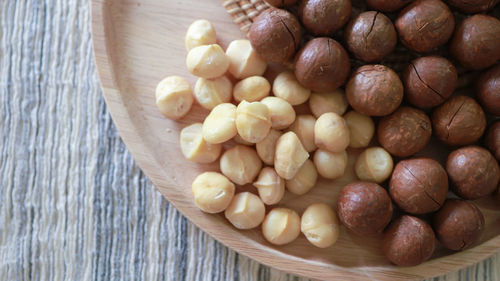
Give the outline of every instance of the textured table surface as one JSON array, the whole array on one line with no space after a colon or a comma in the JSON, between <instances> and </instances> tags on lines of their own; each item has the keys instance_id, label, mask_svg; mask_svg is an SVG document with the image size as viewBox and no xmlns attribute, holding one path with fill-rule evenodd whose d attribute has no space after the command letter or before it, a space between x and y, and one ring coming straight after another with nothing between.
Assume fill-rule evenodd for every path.
<instances>
[{"instance_id":1,"label":"textured table surface","mask_svg":"<svg viewBox=\"0 0 500 281\"><path fill-rule=\"evenodd\" d=\"M190 223L163 199L137 167L118 135L102 98L93 58L90 29L89 0L0 0L0 240L0 280L302 280L261 265L228 249L212 239ZM500 253L486 261L435 280L500 280Z\"/></svg>"}]
</instances>

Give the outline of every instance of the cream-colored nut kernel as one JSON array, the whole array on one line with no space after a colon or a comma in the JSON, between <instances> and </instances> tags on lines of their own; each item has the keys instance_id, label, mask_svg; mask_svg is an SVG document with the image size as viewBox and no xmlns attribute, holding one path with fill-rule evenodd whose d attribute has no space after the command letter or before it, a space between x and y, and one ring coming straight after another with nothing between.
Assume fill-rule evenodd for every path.
<instances>
[{"instance_id":1,"label":"cream-colored nut kernel","mask_svg":"<svg viewBox=\"0 0 500 281\"><path fill-rule=\"evenodd\" d=\"M252 146L255 144L250 142L249 142L245 140L242 138L241 137L241 136L237 134L233 139L236 143L248 146Z\"/></svg>"},{"instance_id":2,"label":"cream-colored nut kernel","mask_svg":"<svg viewBox=\"0 0 500 281\"><path fill-rule=\"evenodd\" d=\"M220 160L220 168L222 173L226 176L233 182L239 185L243 185L254 182L253 181L259 173L262 167L262 163L259 157L254 149L250 147L242 145L236 145L223 153Z\"/></svg>"},{"instance_id":3,"label":"cream-colored nut kernel","mask_svg":"<svg viewBox=\"0 0 500 281\"><path fill-rule=\"evenodd\" d=\"M271 127L270 113L266 105L260 102L250 102L243 101L237 106L236 121L236 125L238 133L242 139L252 143L256 143L264 139L268 134Z\"/></svg>"},{"instance_id":4,"label":"cream-colored nut kernel","mask_svg":"<svg viewBox=\"0 0 500 281\"><path fill-rule=\"evenodd\" d=\"M209 213L218 213L224 211L231 202L235 192L235 185L223 175L216 172L205 172L196 177L192 184L192 191L194 198L195 205L203 211Z\"/></svg>"},{"instance_id":5,"label":"cream-colored nut kernel","mask_svg":"<svg viewBox=\"0 0 500 281\"><path fill-rule=\"evenodd\" d=\"M195 47L205 45L216 44L216 32L213 26L209 21L202 19L193 22L189 27L186 33L185 40L185 46L188 51Z\"/></svg>"},{"instance_id":6,"label":"cream-colored nut kernel","mask_svg":"<svg viewBox=\"0 0 500 281\"><path fill-rule=\"evenodd\" d=\"M311 94L311 91L300 84L297 80L293 72L289 71L286 71L279 74L275 79L273 85L273 91L274 95L281 98L285 100L292 105L298 105L306 102L309 98Z\"/></svg>"},{"instance_id":7,"label":"cream-colored nut kernel","mask_svg":"<svg viewBox=\"0 0 500 281\"><path fill-rule=\"evenodd\" d=\"M287 180L293 179L299 170L309 157L309 153L305 149L297 136L294 132L287 132L280 137L277 141L275 150L274 165L275 169L279 176Z\"/></svg>"},{"instance_id":8,"label":"cream-colored nut kernel","mask_svg":"<svg viewBox=\"0 0 500 281\"><path fill-rule=\"evenodd\" d=\"M175 120L180 118L187 114L191 108L194 100L191 87L187 80L179 76L169 76L161 81L156 88L156 104L161 113L166 117Z\"/></svg>"},{"instance_id":9,"label":"cream-colored nut kernel","mask_svg":"<svg viewBox=\"0 0 500 281\"><path fill-rule=\"evenodd\" d=\"M294 178L290 180L286 180L286 184L285 185L288 191L294 194L298 195L302 195L306 193L312 189L315 185L317 181L318 175L316 168L311 160L307 159L296 174Z\"/></svg>"},{"instance_id":10,"label":"cream-colored nut kernel","mask_svg":"<svg viewBox=\"0 0 500 281\"><path fill-rule=\"evenodd\" d=\"M230 103L223 103L215 107L206 118L203 123L202 133L205 140L210 143L222 143L229 140L234 137L237 133L236 122L236 106Z\"/></svg>"},{"instance_id":11,"label":"cream-colored nut kernel","mask_svg":"<svg viewBox=\"0 0 500 281\"><path fill-rule=\"evenodd\" d=\"M265 98L260 101L267 106L271 114L272 128L279 130L284 129L290 126L294 121L296 117L295 111L289 103L283 99L276 97L271 96Z\"/></svg>"},{"instance_id":12,"label":"cream-colored nut kernel","mask_svg":"<svg viewBox=\"0 0 500 281\"><path fill-rule=\"evenodd\" d=\"M309 115L298 115L296 118L294 123L290 126L290 130L296 133L304 147L308 152L312 152L317 149L317 148L314 142L314 128L316 120L315 116Z\"/></svg>"},{"instance_id":13,"label":"cream-colored nut kernel","mask_svg":"<svg viewBox=\"0 0 500 281\"><path fill-rule=\"evenodd\" d=\"M231 62L230 64L229 71L235 78L239 79L243 79L252 76L262 76L267 68L267 64L265 60L261 58L253 48L248 40L241 39L232 41L227 48L226 53L229 58Z\"/></svg>"},{"instance_id":14,"label":"cream-colored nut kernel","mask_svg":"<svg viewBox=\"0 0 500 281\"><path fill-rule=\"evenodd\" d=\"M251 229L261 224L264 219L265 215L265 207L263 203L259 197L249 192L242 192L235 195L229 206L225 209L225 216L236 228L241 229Z\"/></svg>"},{"instance_id":15,"label":"cream-colored nut kernel","mask_svg":"<svg viewBox=\"0 0 500 281\"><path fill-rule=\"evenodd\" d=\"M267 79L261 76L252 76L239 81L235 86L233 92L234 99L238 102L240 102L244 100L250 102L259 101L268 96L270 92L271 86Z\"/></svg>"},{"instance_id":16,"label":"cream-colored nut kernel","mask_svg":"<svg viewBox=\"0 0 500 281\"><path fill-rule=\"evenodd\" d=\"M256 149L259 156L265 164L270 165L274 165L274 159L277 140L281 137L282 133L281 131L276 131L278 130L271 129L268 134L264 139L257 143L256 144Z\"/></svg>"},{"instance_id":17,"label":"cream-colored nut kernel","mask_svg":"<svg viewBox=\"0 0 500 281\"><path fill-rule=\"evenodd\" d=\"M339 221L335 212L329 205L322 203L316 203L309 206L304 212L301 219L301 230L308 240L311 243L315 246L321 248L326 248L333 245L338 239L340 230Z\"/></svg>"},{"instance_id":18,"label":"cream-colored nut kernel","mask_svg":"<svg viewBox=\"0 0 500 281\"><path fill-rule=\"evenodd\" d=\"M347 124L343 118L339 115L333 112L329 112L322 115L318 118L315 124L314 133L315 143L318 147L327 150L331 152L340 152L345 150L348 146L350 142L350 133Z\"/></svg>"},{"instance_id":19,"label":"cream-colored nut kernel","mask_svg":"<svg viewBox=\"0 0 500 281\"><path fill-rule=\"evenodd\" d=\"M232 83L226 76L222 76L218 78L212 79L199 78L195 85L194 92L194 96L198 103L203 107L209 110L211 110L216 106L223 103L227 103L231 102L232 94Z\"/></svg>"},{"instance_id":20,"label":"cream-colored nut kernel","mask_svg":"<svg viewBox=\"0 0 500 281\"><path fill-rule=\"evenodd\" d=\"M257 188L260 197L263 202L268 205L271 205L279 203L283 197L285 192L285 182L276 172L272 167L266 167L261 170L257 181L252 184Z\"/></svg>"},{"instance_id":21,"label":"cream-colored nut kernel","mask_svg":"<svg viewBox=\"0 0 500 281\"><path fill-rule=\"evenodd\" d=\"M287 244L295 240L299 236L300 232L300 218L298 214L293 210L286 208L273 208L267 215L264 220L262 224L262 231L264 236L267 241L273 244L278 245L282 245Z\"/></svg>"},{"instance_id":22,"label":"cream-colored nut kernel","mask_svg":"<svg viewBox=\"0 0 500 281\"><path fill-rule=\"evenodd\" d=\"M362 148L367 147L370 143L374 135L375 129L375 125L373 121L370 116L363 115L355 111L350 111L343 116L349 128L350 134L350 142L349 147L354 148Z\"/></svg>"},{"instance_id":23,"label":"cream-colored nut kernel","mask_svg":"<svg viewBox=\"0 0 500 281\"><path fill-rule=\"evenodd\" d=\"M225 74L229 66L230 61L220 46L216 44L209 45L205 45L196 47L190 50L187 56L186 63L187 67L191 74L200 77L210 79L219 77Z\"/></svg>"},{"instance_id":24,"label":"cream-colored nut kernel","mask_svg":"<svg viewBox=\"0 0 500 281\"><path fill-rule=\"evenodd\" d=\"M346 111L348 107L348 103L343 90L337 89L332 92L322 93L312 93L309 102L309 107L314 116L318 118L325 113L329 112L333 112L339 115L343 115Z\"/></svg>"},{"instance_id":25,"label":"cream-colored nut kernel","mask_svg":"<svg viewBox=\"0 0 500 281\"><path fill-rule=\"evenodd\" d=\"M203 139L202 132L202 123L195 123L182 129L180 135L180 142L181 150L186 159L198 163L210 163L215 161L219 156L221 152L222 144L211 144L207 142Z\"/></svg>"},{"instance_id":26,"label":"cream-colored nut kernel","mask_svg":"<svg viewBox=\"0 0 500 281\"><path fill-rule=\"evenodd\" d=\"M348 155L346 151L338 152L331 152L322 149L318 149L315 153L313 159L314 163L319 174L323 177L327 179L336 179L341 177L344 175L347 164L348 159Z\"/></svg>"},{"instance_id":27,"label":"cream-colored nut kernel","mask_svg":"<svg viewBox=\"0 0 500 281\"><path fill-rule=\"evenodd\" d=\"M393 160L390 154L384 149L380 147L371 147L362 152L358 157L355 164L355 170L356 174L360 180L364 181L368 181L377 183L381 183L389 178L393 170Z\"/></svg>"}]
</instances>

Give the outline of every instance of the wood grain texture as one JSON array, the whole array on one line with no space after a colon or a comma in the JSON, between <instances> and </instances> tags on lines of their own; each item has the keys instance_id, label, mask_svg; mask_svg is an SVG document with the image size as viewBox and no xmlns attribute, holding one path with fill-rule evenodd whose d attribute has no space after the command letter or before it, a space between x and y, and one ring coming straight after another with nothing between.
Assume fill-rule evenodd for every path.
<instances>
[{"instance_id":1,"label":"wood grain texture","mask_svg":"<svg viewBox=\"0 0 500 281\"><path fill-rule=\"evenodd\" d=\"M188 116L179 122L170 121L162 116L155 106L154 91L157 83L166 76L176 74L185 76L193 85L196 79L188 73L185 64L184 34L189 24L197 18L206 18L213 23L218 33L218 40L224 48L230 41L244 36L235 25L218 0L198 1L194 0L172 1L145 0L139 1L123 0L119 1L94 0L92 6L94 51L106 102L121 136L139 165L160 191L174 206L199 227L227 246L262 263L296 274L323 280L353 279L402 280L431 277L457 270L486 258L500 249L500 209L490 198L478 202L486 218L487 230L478 245L464 252L452 253L439 248L430 262L414 267L397 267L390 265L381 253L379 237L361 237L346 233L343 228L339 241L329 249L318 249L309 244L303 236L289 245L278 247L269 244L262 237L259 229L248 231L238 231L227 222L222 215L207 215L198 210L192 202L191 183L195 176L204 170L218 170L218 165L200 165L188 162L182 156L178 141L180 129L192 123L201 121L209 112L196 105ZM335 181L320 180L311 192L301 197L287 194L281 205L291 207L301 213L311 202L323 202L335 205L337 194L344 185L354 179L352 166L358 151L350 151L348 171L344 177ZM436 148L425 153L436 153ZM252 189L246 186L238 190Z\"/></svg>"}]
</instances>

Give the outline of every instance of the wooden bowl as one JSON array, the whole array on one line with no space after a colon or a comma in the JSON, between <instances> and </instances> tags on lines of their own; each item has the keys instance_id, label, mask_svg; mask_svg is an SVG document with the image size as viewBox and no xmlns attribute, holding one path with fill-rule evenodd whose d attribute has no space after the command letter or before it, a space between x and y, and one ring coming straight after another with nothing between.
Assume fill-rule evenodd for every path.
<instances>
[{"instance_id":1,"label":"wooden bowl","mask_svg":"<svg viewBox=\"0 0 500 281\"><path fill-rule=\"evenodd\" d=\"M218 164L203 165L187 162L181 153L178 140L180 129L195 122L201 122L208 112L196 104L190 114L179 123L164 118L156 108L154 95L156 84L164 77L175 74L184 76L194 85L196 78L189 74L185 65L184 33L193 20L203 18L210 20L217 30L219 41L224 48L232 39L245 38L218 0L189 0L175 1L145 0L92 0L92 28L96 61L105 99L121 137L144 172L165 197L182 213L199 227L227 246L264 264L295 274L325 280L361 279L400 280L432 277L450 272L483 260L500 249L500 210L490 198L478 202L486 218L486 230L480 242L473 248L456 254L439 248L431 260L416 267L397 267L390 264L380 251L380 237L362 237L347 233L343 227L338 243L327 249L315 248L302 236L289 245L278 247L270 244L264 240L259 228L248 231L238 231L228 223L222 215L208 215L198 210L192 202L191 183L197 174L207 170L218 170ZM313 190L304 196L286 195L281 205L287 206L301 212L312 202L324 202L335 205L337 195L343 186L355 179L352 166L356 155L360 151L350 151L349 165L345 176L335 182L321 179ZM437 154L440 146L433 146L424 153L438 155L443 159L443 154ZM251 190L253 187L243 187L238 190Z\"/></svg>"}]
</instances>

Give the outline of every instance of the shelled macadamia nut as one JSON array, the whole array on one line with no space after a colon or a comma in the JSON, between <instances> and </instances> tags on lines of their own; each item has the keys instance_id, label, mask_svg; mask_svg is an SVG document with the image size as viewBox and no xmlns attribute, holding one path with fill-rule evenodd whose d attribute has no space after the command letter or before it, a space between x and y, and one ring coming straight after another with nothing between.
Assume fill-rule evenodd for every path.
<instances>
[{"instance_id":1,"label":"shelled macadamia nut","mask_svg":"<svg viewBox=\"0 0 500 281\"><path fill-rule=\"evenodd\" d=\"M460 11L464 13L468 13L471 14L485 12L491 9L497 4L499 3L499 0L447 0L447 3L451 6L456 8Z\"/></svg>"},{"instance_id":2,"label":"shelled macadamia nut","mask_svg":"<svg viewBox=\"0 0 500 281\"><path fill-rule=\"evenodd\" d=\"M446 168L450 181L452 190L459 196L465 199L474 200L491 194L497 189L500 179L500 170L499 165L491 153L487 150L478 146L466 146L453 151L448 157L446 164Z\"/></svg>"},{"instance_id":3,"label":"shelled macadamia nut","mask_svg":"<svg viewBox=\"0 0 500 281\"><path fill-rule=\"evenodd\" d=\"M484 110L496 116L500 116L500 65L496 65L481 75L477 84L476 97L481 105L483 106Z\"/></svg>"},{"instance_id":4,"label":"shelled macadamia nut","mask_svg":"<svg viewBox=\"0 0 500 281\"><path fill-rule=\"evenodd\" d=\"M193 99L192 89L187 80L179 76L169 76L161 81L156 88L156 104L161 113L166 117L171 119L176 120L186 115L192 107Z\"/></svg>"},{"instance_id":5,"label":"shelled macadamia nut","mask_svg":"<svg viewBox=\"0 0 500 281\"><path fill-rule=\"evenodd\" d=\"M352 8L350 0L325 0L321 1L313 0L302 0L298 8L299 18L308 31L317 36L327 36L332 34L341 28L349 19Z\"/></svg>"},{"instance_id":6,"label":"shelled macadamia nut","mask_svg":"<svg viewBox=\"0 0 500 281\"><path fill-rule=\"evenodd\" d=\"M486 68L495 64L500 58L500 27L500 20L491 16L478 14L463 20L458 26L450 43L450 52L452 56L467 68L477 70Z\"/></svg>"},{"instance_id":7,"label":"shelled macadamia nut","mask_svg":"<svg viewBox=\"0 0 500 281\"><path fill-rule=\"evenodd\" d=\"M338 240L340 229L339 222L335 212L329 205L322 203L314 203L307 208L302 215L301 222L301 232L303 233L310 243L319 248L327 248L334 244Z\"/></svg>"},{"instance_id":8,"label":"shelled macadamia nut","mask_svg":"<svg viewBox=\"0 0 500 281\"><path fill-rule=\"evenodd\" d=\"M261 76L251 76L240 81L235 85L233 93L234 98L238 103L244 100L250 102L259 101L268 96L270 92L271 88L271 84L269 83L267 79Z\"/></svg>"},{"instance_id":9,"label":"shelled macadamia nut","mask_svg":"<svg viewBox=\"0 0 500 281\"><path fill-rule=\"evenodd\" d=\"M475 143L483 134L486 127L486 117L480 105L472 98L464 96L455 96L450 99L434 110L432 117L432 123L435 136L443 142L449 145L465 145Z\"/></svg>"},{"instance_id":10,"label":"shelled macadamia nut","mask_svg":"<svg viewBox=\"0 0 500 281\"><path fill-rule=\"evenodd\" d=\"M238 134L236 134L233 139L237 144L240 144L248 146L252 146L256 143L252 143L245 140Z\"/></svg>"},{"instance_id":11,"label":"shelled macadamia nut","mask_svg":"<svg viewBox=\"0 0 500 281\"><path fill-rule=\"evenodd\" d=\"M262 231L264 236L267 241L273 244L278 245L282 245L287 244L295 240L299 236L300 232L300 218L298 214L294 211L290 209L286 208L273 208L267 215L264 220L262 224Z\"/></svg>"},{"instance_id":12,"label":"shelled macadamia nut","mask_svg":"<svg viewBox=\"0 0 500 281\"><path fill-rule=\"evenodd\" d=\"M451 96L456 87L458 77L456 69L452 63L445 58L437 56L428 56L418 58L412 61L406 69L403 76L403 81L405 88L405 96L410 103L419 108L430 108L439 105Z\"/></svg>"},{"instance_id":13,"label":"shelled macadamia nut","mask_svg":"<svg viewBox=\"0 0 500 281\"><path fill-rule=\"evenodd\" d=\"M279 137L276 143L275 153L274 160L274 165L275 169L279 176L287 180L293 179L302 166L306 161L309 157L309 153L305 149L297 136L294 132L288 132Z\"/></svg>"},{"instance_id":14,"label":"shelled macadamia nut","mask_svg":"<svg viewBox=\"0 0 500 281\"><path fill-rule=\"evenodd\" d=\"M416 217L407 215L403 215L390 224L388 228L384 233L384 238L382 244L382 248L385 256L394 264L402 266L414 266L422 263L431 257L436 247L436 238L431 226L424 221Z\"/></svg>"},{"instance_id":15,"label":"shelled macadamia nut","mask_svg":"<svg viewBox=\"0 0 500 281\"><path fill-rule=\"evenodd\" d=\"M296 3L298 1L296 0L264 0L270 5L276 7L283 7L290 6Z\"/></svg>"},{"instance_id":16,"label":"shelled macadamia nut","mask_svg":"<svg viewBox=\"0 0 500 281\"><path fill-rule=\"evenodd\" d=\"M205 172L196 177L192 184L192 191L194 198L195 205L203 211L209 213L218 213L224 211L231 202L235 192L235 185L223 175L216 172Z\"/></svg>"},{"instance_id":17,"label":"shelled macadamia nut","mask_svg":"<svg viewBox=\"0 0 500 281\"><path fill-rule=\"evenodd\" d=\"M211 79L199 78L195 85L194 92L194 96L197 102L203 107L209 110L211 110L216 106L223 103L230 103L232 96L232 89L233 89L231 81L225 76L218 77L220 78Z\"/></svg>"},{"instance_id":18,"label":"shelled macadamia nut","mask_svg":"<svg viewBox=\"0 0 500 281\"><path fill-rule=\"evenodd\" d=\"M445 44L450 38L453 33L455 25L454 16L446 4L439 0L418 0L413 2L403 9L396 20L395 25L399 35L400 41L408 48L414 51L424 53L429 52L434 49Z\"/></svg>"},{"instance_id":19,"label":"shelled macadamia nut","mask_svg":"<svg viewBox=\"0 0 500 281\"><path fill-rule=\"evenodd\" d=\"M277 130L284 129L288 127L295 121L296 115L295 111L291 105L287 101L283 99L278 97L271 96L265 98L260 101L268 107L270 113L270 117L272 125L272 128Z\"/></svg>"},{"instance_id":20,"label":"shelled macadamia nut","mask_svg":"<svg viewBox=\"0 0 500 281\"><path fill-rule=\"evenodd\" d=\"M193 48L198 46L214 44L216 43L216 32L212 24L208 20L200 19L193 22L189 27L186 33L185 42L186 50L189 51Z\"/></svg>"},{"instance_id":21,"label":"shelled macadamia nut","mask_svg":"<svg viewBox=\"0 0 500 281\"><path fill-rule=\"evenodd\" d=\"M470 247L478 241L484 231L485 225L484 217L480 210L472 203L461 200L448 199L443 206L433 217L433 227L440 243L445 247L452 250L459 251L464 250Z\"/></svg>"},{"instance_id":22,"label":"shelled macadamia nut","mask_svg":"<svg viewBox=\"0 0 500 281\"><path fill-rule=\"evenodd\" d=\"M316 120L314 116L306 114L307 115L300 115L296 117L295 121L289 128L289 130L294 132L297 135L304 147L308 152L312 152L317 149L317 148L314 142L314 128Z\"/></svg>"},{"instance_id":23,"label":"shelled macadamia nut","mask_svg":"<svg viewBox=\"0 0 500 281\"><path fill-rule=\"evenodd\" d=\"M343 225L351 231L359 235L375 235L381 233L389 223L392 217L393 209L391 199L384 188L375 183L363 182L354 182L344 187L339 195L337 208L339 218Z\"/></svg>"},{"instance_id":24,"label":"shelled macadamia nut","mask_svg":"<svg viewBox=\"0 0 500 281\"><path fill-rule=\"evenodd\" d=\"M387 151L380 147L372 147L363 151L358 157L355 163L355 172L357 176L360 180L378 183L382 183L390 177L394 167L393 160L391 156Z\"/></svg>"},{"instance_id":25,"label":"shelled macadamia nut","mask_svg":"<svg viewBox=\"0 0 500 281\"><path fill-rule=\"evenodd\" d=\"M497 121L490 125L485 138L485 143L487 147L493 155L497 160L498 161L500 161L500 121Z\"/></svg>"},{"instance_id":26,"label":"shelled macadamia nut","mask_svg":"<svg viewBox=\"0 0 500 281\"><path fill-rule=\"evenodd\" d=\"M238 133L243 140L253 143L259 142L265 138L269 132L271 128L271 116L268 107L264 104L260 102L252 102L242 101L238 106L236 112L236 121L235 121Z\"/></svg>"},{"instance_id":27,"label":"shelled macadamia nut","mask_svg":"<svg viewBox=\"0 0 500 281\"><path fill-rule=\"evenodd\" d=\"M283 99L292 105L298 105L303 103L307 101L311 94L311 91L299 83L296 78L294 74L290 71L285 71L277 75L273 83L272 90L275 96Z\"/></svg>"},{"instance_id":28,"label":"shelled macadamia nut","mask_svg":"<svg viewBox=\"0 0 500 281\"><path fill-rule=\"evenodd\" d=\"M414 0L366 0L366 4L372 9L377 10L383 12L394 12L402 8L409 3L410 3Z\"/></svg>"},{"instance_id":29,"label":"shelled macadamia nut","mask_svg":"<svg viewBox=\"0 0 500 281\"><path fill-rule=\"evenodd\" d=\"M377 133L379 143L389 152L394 156L405 157L415 154L424 148L428 143L432 134L432 126L431 121L429 118L423 111L409 107L402 107L390 115L383 118L379 123Z\"/></svg>"},{"instance_id":30,"label":"shelled macadamia nut","mask_svg":"<svg viewBox=\"0 0 500 281\"><path fill-rule=\"evenodd\" d=\"M279 203L283 197L285 192L285 182L276 172L273 167L266 167L261 170L257 180L252 184L257 188L259 196L263 202L267 205L271 205Z\"/></svg>"},{"instance_id":31,"label":"shelled macadamia nut","mask_svg":"<svg viewBox=\"0 0 500 281\"><path fill-rule=\"evenodd\" d=\"M334 90L343 85L348 77L350 72L350 61L347 53L340 43L328 37L321 37L310 40L299 52L296 57L295 64L295 75L297 80L305 87L317 92L329 92Z\"/></svg>"},{"instance_id":32,"label":"shelled macadamia nut","mask_svg":"<svg viewBox=\"0 0 500 281\"><path fill-rule=\"evenodd\" d=\"M344 175L347 164L348 159L348 155L346 151L338 152L331 152L322 149L318 149L315 153L313 159L314 163L319 174L323 177L327 179L336 179Z\"/></svg>"},{"instance_id":33,"label":"shelled macadamia nut","mask_svg":"<svg viewBox=\"0 0 500 281\"><path fill-rule=\"evenodd\" d=\"M448 177L446 172L442 166L435 160L428 158L415 158L401 161L395 167L389 186L389 191L393 199L398 206L405 211L412 214L423 214L436 211L444 204L448 190Z\"/></svg>"},{"instance_id":34,"label":"shelled macadamia nut","mask_svg":"<svg viewBox=\"0 0 500 281\"><path fill-rule=\"evenodd\" d=\"M350 142L350 134L349 129L345 120L339 115L335 113L330 112L322 115L316 120L314 131L314 136L316 147L327 150L331 152L340 152L345 150L348 146Z\"/></svg>"},{"instance_id":35,"label":"shelled macadamia nut","mask_svg":"<svg viewBox=\"0 0 500 281\"><path fill-rule=\"evenodd\" d=\"M226 50L226 54L230 60L230 64L228 70L236 79L244 79L253 76L262 76L267 68L267 64L265 60L253 49L249 40L240 39L232 41L228 46Z\"/></svg>"},{"instance_id":36,"label":"shelled macadamia nut","mask_svg":"<svg viewBox=\"0 0 500 281\"><path fill-rule=\"evenodd\" d=\"M205 140L210 143L222 143L231 139L237 134L237 130L235 121L236 117L236 106L230 103L224 103L216 106L210 113L206 118L203 123L202 133Z\"/></svg>"},{"instance_id":37,"label":"shelled macadamia nut","mask_svg":"<svg viewBox=\"0 0 500 281\"><path fill-rule=\"evenodd\" d=\"M268 134L264 139L257 143L256 144L256 149L259 156L264 163L268 165L274 165L274 159L277 140L281 137L282 133L281 131L276 131L278 130L271 129Z\"/></svg>"},{"instance_id":38,"label":"shelled macadamia nut","mask_svg":"<svg viewBox=\"0 0 500 281\"><path fill-rule=\"evenodd\" d=\"M302 32L300 24L297 18L288 11L280 9L271 8L263 11L254 19L249 31L248 36L252 46L261 57L268 62L285 63L293 57L298 49L302 36Z\"/></svg>"},{"instance_id":39,"label":"shelled macadamia nut","mask_svg":"<svg viewBox=\"0 0 500 281\"><path fill-rule=\"evenodd\" d=\"M344 30L344 36L347 47L351 53L353 53L355 57L366 62L375 62L381 60L393 51L397 43L397 33L390 19L382 13L374 11L367 11L360 14L352 20Z\"/></svg>"},{"instance_id":40,"label":"shelled macadamia nut","mask_svg":"<svg viewBox=\"0 0 500 281\"><path fill-rule=\"evenodd\" d=\"M285 185L288 191L294 194L298 195L302 195L306 193L312 189L315 185L317 180L318 174L314 164L311 160L307 159L300 168L296 174L292 179L286 181Z\"/></svg>"},{"instance_id":41,"label":"shelled macadamia nut","mask_svg":"<svg viewBox=\"0 0 500 281\"><path fill-rule=\"evenodd\" d=\"M333 112L339 115L342 115L346 112L348 105L343 89L338 88L332 92L320 93L313 92L309 99L309 107L313 115L318 118L323 114L329 112Z\"/></svg>"},{"instance_id":42,"label":"shelled macadamia nut","mask_svg":"<svg viewBox=\"0 0 500 281\"><path fill-rule=\"evenodd\" d=\"M222 173L226 176L233 182L239 185L244 185L252 182L260 172L262 165L262 163L256 152L253 148L247 146L241 145L236 145L224 152L220 159L220 169Z\"/></svg>"},{"instance_id":43,"label":"shelled macadamia nut","mask_svg":"<svg viewBox=\"0 0 500 281\"><path fill-rule=\"evenodd\" d=\"M222 148L221 144L211 144L207 142L203 139L202 132L202 123L195 123L182 129L180 135L180 142L181 150L186 159L198 163L211 163L215 161L219 156Z\"/></svg>"},{"instance_id":44,"label":"shelled macadamia nut","mask_svg":"<svg viewBox=\"0 0 500 281\"><path fill-rule=\"evenodd\" d=\"M235 195L229 205L224 212L225 216L236 228L241 229L251 229L256 227L261 224L264 219L265 215L265 207L263 203L259 197L249 192L242 192Z\"/></svg>"},{"instance_id":45,"label":"shelled macadamia nut","mask_svg":"<svg viewBox=\"0 0 500 281\"><path fill-rule=\"evenodd\" d=\"M189 71L192 74L199 77L210 79L219 77L225 74L229 66L230 61L220 46L216 44L212 44L210 45L205 45L196 47L190 50L187 56L186 60L186 64Z\"/></svg>"},{"instance_id":46,"label":"shelled macadamia nut","mask_svg":"<svg viewBox=\"0 0 500 281\"><path fill-rule=\"evenodd\" d=\"M350 111L343 116L346 122L350 132L350 140L349 147L354 148L360 148L367 147L370 143L374 135L375 131L375 125L373 121L369 116L361 114L355 111Z\"/></svg>"},{"instance_id":47,"label":"shelled macadamia nut","mask_svg":"<svg viewBox=\"0 0 500 281\"><path fill-rule=\"evenodd\" d=\"M382 65L364 65L357 69L352 76L346 86L346 96L349 103L357 112L371 116L383 116L388 115L396 110L403 100L403 85L397 74L393 70L386 66Z\"/></svg>"}]
</instances>

